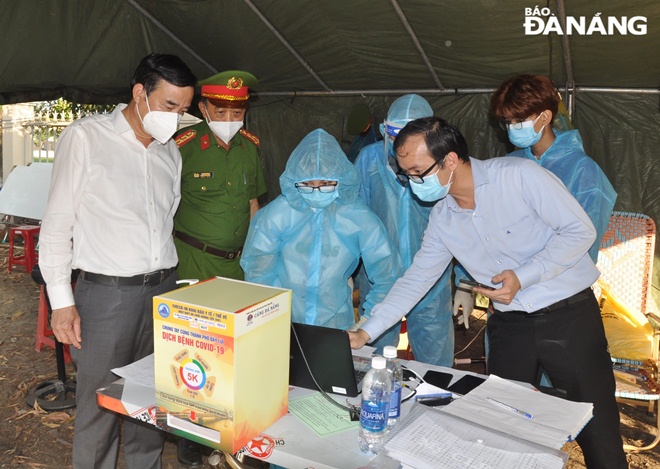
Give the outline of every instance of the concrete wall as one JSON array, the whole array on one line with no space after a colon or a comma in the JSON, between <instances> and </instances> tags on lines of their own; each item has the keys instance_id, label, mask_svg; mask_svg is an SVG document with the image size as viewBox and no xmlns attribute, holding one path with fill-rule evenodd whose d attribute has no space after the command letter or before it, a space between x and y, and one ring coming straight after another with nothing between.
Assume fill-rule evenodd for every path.
<instances>
[{"instance_id":1,"label":"concrete wall","mask_svg":"<svg viewBox=\"0 0 660 469\"><path fill-rule=\"evenodd\" d=\"M18 165L26 165L32 162L31 152L32 148L26 148L26 141L29 141L26 128L22 125L34 118L34 106L31 104L2 105L2 182L6 181L7 177L13 168Z\"/></svg>"}]
</instances>

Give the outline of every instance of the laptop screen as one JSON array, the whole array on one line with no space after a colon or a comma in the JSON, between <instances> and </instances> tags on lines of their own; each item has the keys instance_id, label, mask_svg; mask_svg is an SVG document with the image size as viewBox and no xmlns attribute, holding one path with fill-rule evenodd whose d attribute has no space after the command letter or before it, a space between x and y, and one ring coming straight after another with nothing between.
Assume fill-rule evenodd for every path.
<instances>
[{"instance_id":1,"label":"laptop screen","mask_svg":"<svg viewBox=\"0 0 660 469\"><path fill-rule=\"evenodd\" d=\"M347 332L342 330L298 323L292 323L291 338L291 347L289 385L316 390L321 389L326 392L355 397L360 393L354 365L354 358L358 361L359 365L363 372L368 368L369 360L359 357L353 357ZM366 361L367 365L362 364Z\"/></svg>"}]
</instances>

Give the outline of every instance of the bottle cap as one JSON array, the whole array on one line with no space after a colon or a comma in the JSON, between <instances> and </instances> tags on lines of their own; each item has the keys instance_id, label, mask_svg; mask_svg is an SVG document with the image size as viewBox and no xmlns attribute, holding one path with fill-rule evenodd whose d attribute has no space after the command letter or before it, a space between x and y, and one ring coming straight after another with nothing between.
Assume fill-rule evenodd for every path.
<instances>
[{"instance_id":1,"label":"bottle cap","mask_svg":"<svg viewBox=\"0 0 660 469\"><path fill-rule=\"evenodd\" d=\"M396 347L392 346L385 346L383 349L383 356L386 358L397 358L397 356L398 356Z\"/></svg>"},{"instance_id":2,"label":"bottle cap","mask_svg":"<svg viewBox=\"0 0 660 469\"><path fill-rule=\"evenodd\" d=\"M386 361L384 357L377 356L372 358L372 360L371 367L375 369L384 369L386 366Z\"/></svg>"}]
</instances>

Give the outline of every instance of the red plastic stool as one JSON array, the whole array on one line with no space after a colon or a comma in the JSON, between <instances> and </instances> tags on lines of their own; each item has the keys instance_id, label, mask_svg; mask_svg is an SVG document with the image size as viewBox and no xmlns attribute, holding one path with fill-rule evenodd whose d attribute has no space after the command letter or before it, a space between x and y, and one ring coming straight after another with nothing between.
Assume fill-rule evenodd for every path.
<instances>
[{"instance_id":1,"label":"red plastic stool","mask_svg":"<svg viewBox=\"0 0 660 469\"><path fill-rule=\"evenodd\" d=\"M34 266L38 261L38 254L36 250L37 241L40 230L40 226L29 226L25 226L11 227L9 233L9 254L8 271L12 271L13 266L20 265L25 266L27 272L31 273ZM21 236L24 241L22 255L16 255L15 246L15 242L16 236Z\"/></svg>"},{"instance_id":2,"label":"red plastic stool","mask_svg":"<svg viewBox=\"0 0 660 469\"><path fill-rule=\"evenodd\" d=\"M55 349L55 345L54 334L49 324L49 312L44 290L45 286L40 286L40 294L38 310L37 330L36 337L36 351L40 352L44 345L48 346ZM68 343L63 347L65 363L71 363L71 357Z\"/></svg>"}]
</instances>

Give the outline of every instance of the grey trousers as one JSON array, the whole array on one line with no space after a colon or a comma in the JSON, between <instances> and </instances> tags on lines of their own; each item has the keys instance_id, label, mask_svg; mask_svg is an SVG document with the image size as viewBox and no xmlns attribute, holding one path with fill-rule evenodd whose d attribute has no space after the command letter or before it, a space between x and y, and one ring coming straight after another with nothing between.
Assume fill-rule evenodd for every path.
<instances>
[{"instance_id":1,"label":"grey trousers","mask_svg":"<svg viewBox=\"0 0 660 469\"><path fill-rule=\"evenodd\" d=\"M76 413L73 450L73 469L115 469L117 463L120 429L120 418L117 414L100 408L96 402L96 390L118 379L110 369L127 365L152 353L154 344L153 334L152 301L153 296L176 289L176 273L173 274L161 284L153 287L131 286L107 286L79 279L75 291L75 302L81 318L82 350L71 348L72 356L77 366ZM136 422L126 417L124 421L124 451L128 469L139 469L160 468L164 434L152 426Z\"/></svg>"}]
</instances>

